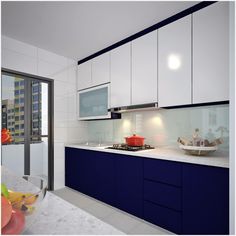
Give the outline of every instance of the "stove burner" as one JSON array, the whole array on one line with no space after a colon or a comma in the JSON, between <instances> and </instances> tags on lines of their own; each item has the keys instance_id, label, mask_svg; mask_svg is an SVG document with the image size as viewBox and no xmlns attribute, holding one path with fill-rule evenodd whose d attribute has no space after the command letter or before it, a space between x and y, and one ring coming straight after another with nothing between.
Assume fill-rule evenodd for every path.
<instances>
[{"instance_id":1,"label":"stove burner","mask_svg":"<svg viewBox=\"0 0 236 236\"><path fill-rule=\"evenodd\" d=\"M155 148L151 146L146 144L142 146L128 146L127 144L123 143L119 144L113 144L113 146L106 148L109 149L121 150L128 151L137 151L144 150L153 149Z\"/></svg>"}]
</instances>

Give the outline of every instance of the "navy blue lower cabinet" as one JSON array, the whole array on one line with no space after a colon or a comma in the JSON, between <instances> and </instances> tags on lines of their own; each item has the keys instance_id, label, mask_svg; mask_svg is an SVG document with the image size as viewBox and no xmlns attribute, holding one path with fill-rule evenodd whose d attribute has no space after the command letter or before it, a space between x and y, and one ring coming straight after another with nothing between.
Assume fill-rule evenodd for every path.
<instances>
[{"instance_id":1,"label":"navy blue lower cabinet","mask_svg":"<svg viewBox=\"0 0 236 236\"><path fill-rule=\"evenodd\" d=\"M210 234L214 235L221 234L229 234L229 170L226 168L215 167L196 165L188 164L184 164L183 167L183 234Z\"/></svg>"},{"instance_id":2,"label":"navy blue lower cabinet","mask_svg":"<svg viewBox=\"0 0 236 236\"><path fill-rule=\"evenodd\" d=\"M95 158L94 162L95 168L95 172L94 181L97 185L93 188L96 189L96 194L95 198L106 203L114 206L115 204L115 161L114 154L110 153L95 151L90 151L91 155Z\"/></svg>"},{"instance_id":3,"label":"navy blue lower cabinet","mask_svg":"<svg viewBox=\"0 0 236 236\"><path fill-rule=\"evenodd\" d=\"M65 159L65 173L66 171L65 180L65 185L97 199L109 204L114 205L115 193L115 180L114 159L111 155L104 152L93 151L81 149L71 148L66 148Z\"/></svg>"},{"instance_id":4,"label":"navy blue lower cabinet","mask_svg":"<svg viewBox=\"0 0 236 236\"><path fill-rule=\"evenodd\" d=\"M181 212L158 205L152 203L147 201L144 201L144 219L152 223L164 228L177 234L181 234L182 232L182 214Z\"/></svg>"},{"instance_id":5,"label":"navy blue lower cabinet","mask_svg":"<svg viewBox=\"0 0 236 236\"><path fill-rule=\"evenodd\" d=\"M181 211L182 211L182 190L181 188L152 181L144 180L144 200L146 200L163 206L174 210Z\"/></svg>"},{"instance_id":6,"label":"navy blue lower cabinet","mask_svg":"<svg viewBox=\"0 0 236 236\"><path fill-rule=\"evenodd\" d=\"M141 218L143 217L143 159L141 158L131 156L121 155L116 155L115 161L116 191L116 207L129 213Z\"/></svg>"},{"instance_id":7,"label":"navy blue lower cabinet","mask_svg":"<svg viewBox=\"0 0 236 236\"><path fill-rule=\"evenodd\" d=\"M175 162L173 161L160 160L154 159L144 158L144 178L148 180L151 180L176 186L181 187L182 185L182 163Z\"/></svg>"}]
</instances>

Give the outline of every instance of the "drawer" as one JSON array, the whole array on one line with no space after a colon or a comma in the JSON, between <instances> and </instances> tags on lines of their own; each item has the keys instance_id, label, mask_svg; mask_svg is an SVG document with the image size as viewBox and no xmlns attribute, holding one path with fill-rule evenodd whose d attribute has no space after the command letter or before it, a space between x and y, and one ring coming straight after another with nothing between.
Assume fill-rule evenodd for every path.
<instances>
[{"instance_id":1,"label":"drawer","mask_svg":"<svg viewBox=\"0 0 236 236\"><path fill-rule=\"evenodd\" d=\"M181 199L182 193L182 189L178 187L168 185L161 183L145 180L144 183L144 199L163 206L179 211L183 210L182 209L182 203Z\"/></svg>"},{"instance_id":2,"label":"drawer","mask_svg":"<svg viewBox=\"0 0 236 236\"><path fill-rule=\"evenodd\" d=\"M168 230L173 232L177 234L181 234L182 232L182 214L179 212L163 207L153 204L149 202L144 201L144 218L145 220L157 225Z\"/></svg>"},{"instance_id":3,"label":"drawer","mask_svg":"<svg viewBox=\"0 0 236 236\"><path fill-rule=\"evenodd\" d=\"M145 159L144 162L144 179L147 179L160 182L169 184L177 186L182 186L182 164L180 163L175 162L167 161L152 159Z\"/></svg>"}]
</instances>

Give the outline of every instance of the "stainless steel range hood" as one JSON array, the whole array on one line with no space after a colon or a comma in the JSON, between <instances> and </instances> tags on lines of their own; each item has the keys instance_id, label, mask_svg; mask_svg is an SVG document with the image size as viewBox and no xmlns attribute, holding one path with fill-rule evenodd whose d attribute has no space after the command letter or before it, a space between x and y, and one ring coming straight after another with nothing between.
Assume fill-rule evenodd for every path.
<instances>
[{"instance_id":1,"label":"stainless steel range hood","mask_svg":"<svg viewBox=\"0 0 236 236\"><path fill-rule=\"evenodd\" d=\"M117 113L123 113L133 111L146 111L158 109L158 103L156 102L157 103L152 103L136 105L125 106L121 107L117 107L109 109L109 111Z\"/></svg>"}]
</instances>

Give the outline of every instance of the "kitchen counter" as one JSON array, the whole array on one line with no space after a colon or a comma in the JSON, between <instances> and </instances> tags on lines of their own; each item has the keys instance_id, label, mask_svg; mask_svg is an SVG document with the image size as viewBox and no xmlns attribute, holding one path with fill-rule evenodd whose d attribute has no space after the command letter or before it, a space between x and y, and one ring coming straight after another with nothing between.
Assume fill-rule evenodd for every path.
<instances>
[{"instance_id":1,"label":"kitchen counter","mask_svg":"<svg viewBox=\"0 0 236 236\"><path fill-rule=\"evenodd\" d=\"M58 197L51 192L47 192L46 196L42 203L41 207L42 207L37 219L24 233L28 235L41 235L45 234L50 235L73 235L71 234L78 235L120 235L124 233L116 229L110 225L100 220L95 217ZM23 179L13 174L8 170L4 167L2 167L2 183L11 183L9 187L14 188L15 185L17 189L23 188L28 183Z\"/></svg>"},{"instance_id":2,"label":"kitchen counter","mask_svg":"<svg viewBox=\"0 0 236 236\"><path fill-rule=\"evenodd\" d=\"M107 146L91 146L87 145L71 144L66 144L65 146L67 147L83 149L98 151L114 153L127 155L141 157L159 159L172 161L190 163L203 165L220 167L229 168L229 153L218 150L215 152L207 156L194 156L185 154L184 151L181 150L177 148L169 147L162 148L164 147L162 147L149 150L144 150L135 152L129 151L117 150L111 149L107 149L106 150Z\"/></svg>"}]
</instances>

